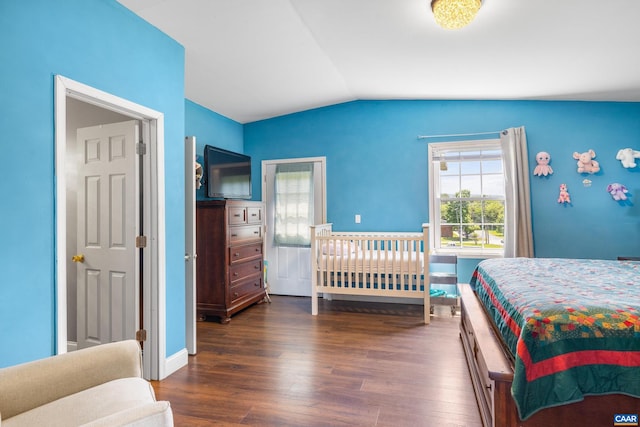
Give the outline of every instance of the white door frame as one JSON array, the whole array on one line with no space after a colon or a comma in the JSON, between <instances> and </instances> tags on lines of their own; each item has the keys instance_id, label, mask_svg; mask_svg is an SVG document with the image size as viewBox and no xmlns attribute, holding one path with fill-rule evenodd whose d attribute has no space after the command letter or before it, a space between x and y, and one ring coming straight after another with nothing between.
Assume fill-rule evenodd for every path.
<instances>
[{"instance_id":1,"label":"white door frame","mask_svg":"<svg viewBox=\"0 0 640 427\"><path fill-rule=\"evenodd\" d=\"M163 379L167 374L166 359L166 287L165 212L164 155L164 114L59 75L55 75L55 172L56 258L55 262L56 280L57 337L56 342L56 354L66 353L67 349L67 310L66 227L66 122L67 98L72 98L143 121L142 128L144 139L149 141L148 155L144 156L143 197L143 220L148 244L144 250L143 283L143 322L148 332L143 355L143 376L148 379Z\"/></svg>"},{"instance_id":2,"label":"white door frame","mask_svg":"<svg viewBox=\"0 0 640 427\"><path fill-rule=\"evenodd\" d=\"M197 354L197 345L196 322L197 318L196 299L196 267L197 263L196 242L196 193L195 166L196 136L189 136L185 138L185 273L186 327L186 346L188 354L193 355Z\"/></svg>"}]
</instances>

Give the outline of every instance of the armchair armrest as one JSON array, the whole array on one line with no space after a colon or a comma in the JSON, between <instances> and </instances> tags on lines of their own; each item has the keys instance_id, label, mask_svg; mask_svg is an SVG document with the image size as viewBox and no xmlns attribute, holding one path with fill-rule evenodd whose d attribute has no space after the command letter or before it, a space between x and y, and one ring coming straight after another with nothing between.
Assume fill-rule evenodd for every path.
<instances>
[{"instance_id":1,"label":"armchair armrest","mask_svg":"<svg viewBox=\"0 0 640 427\"><path fill-rule=\"evenodd\" d=\"M137 341L129 340L120 342L105 344L18 365L0 369L0 413L4 419L8 418L68 395L120 378L141 377L142 373L141 351Z\"/></svg>"}]
</instances>

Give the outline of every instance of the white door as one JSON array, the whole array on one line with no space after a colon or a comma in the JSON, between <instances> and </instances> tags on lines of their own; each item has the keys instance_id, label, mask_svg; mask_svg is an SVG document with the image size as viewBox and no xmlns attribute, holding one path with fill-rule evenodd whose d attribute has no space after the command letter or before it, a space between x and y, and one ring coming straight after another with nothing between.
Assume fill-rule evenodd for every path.
<instances>
[{"instance_id":1,"label":"white door","mask_svg":"<svg viewBox=\"0 0 640 427\"><path fill-rule=\"evenodd\" d=\"M310 249L309 245L291 245L276 243L274 234L275 226L275 219L278 214L275 199L275 192L276 172L278 165L311 164L313 181L313 202L309 204L313 211L313 224L326 222L325 171L325 157L320 158L310 158L263 161L262 165L263 181L263 196L266 208L266 222L265 245L267 276L267 283L270 293L280 295L311 296L311 268Z\"/></svg>"},{"instance_id":2,"label":"white door","mask_svg":"<svg viewBox=\"0 0 640 427\"><path fill-rule=\"evenodd\" d=\"M138 190L138 158L136 148L139 132L139 124L136 120L124 122L77 129L78 163L78 179L77 254L74 259L77 263L77 336L79 348L128 339L135 339L139 323L139 263L136 246L136 238L139 227Z\"/></svg>"},{"instance_id":3,"label":"white door","mask_svg":"<svg viewBox=\"0 0 640 427\"><path fill-rule=\"evenodd\" d=\"M195 153L196 137L186 137L185 140L185 286L186 314L186 340L187 350L190 355L196 354L196 292L195 288L196 282L196 237L195 204L196 180Z\"/></svg>"}]
</instances>

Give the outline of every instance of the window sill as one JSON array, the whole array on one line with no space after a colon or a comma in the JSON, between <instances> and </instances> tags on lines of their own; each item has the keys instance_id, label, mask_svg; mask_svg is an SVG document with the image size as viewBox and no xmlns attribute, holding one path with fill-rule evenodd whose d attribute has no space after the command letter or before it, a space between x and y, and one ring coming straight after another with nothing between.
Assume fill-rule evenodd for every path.
<instances>
[{"instance_id":1,"label":"window sill","mask_svg":"<svg viewBox=\"0 0 640 427\"><path fill-rule=\"evenodd\" d=\"M458 258L465 259L481 259L500 258L504 258L504 253L502 250L498 251L492 250L462 250L459 248L440 248L432 250L432 254L452 255L455 254Z\"/></svg>"}]
</instances>

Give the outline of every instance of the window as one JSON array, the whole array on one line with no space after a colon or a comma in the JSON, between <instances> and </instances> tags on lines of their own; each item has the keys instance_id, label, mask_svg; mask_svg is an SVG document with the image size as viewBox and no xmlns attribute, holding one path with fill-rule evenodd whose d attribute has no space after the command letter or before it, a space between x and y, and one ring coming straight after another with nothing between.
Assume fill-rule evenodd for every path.
<instances>
[{"instance_id":1,"label":"window","mask_svg":"<svg viewBox=\"0 0 640 427\"><path fill-rule=\"evenodd\" d=\"M313 179L313 163L287 163L277 165L275 175L275 210L274 233L275 243L282 246L310 246L310 227L313 223L314 208Z\"/></svg>"},{"instance_id":2,"label":"window","mask_svg":"<svg viewBox=\"0 0 640 427\"><path fill-rule=\"evenodd\" d=\"M431 246L437 252L455 252L463 256L481 256L502 255L504 248L505 216L505 191L502 150L499 139L477 141L467 141L429 144L429 153L430 229Z\"/></svg>"}]
</instances>

